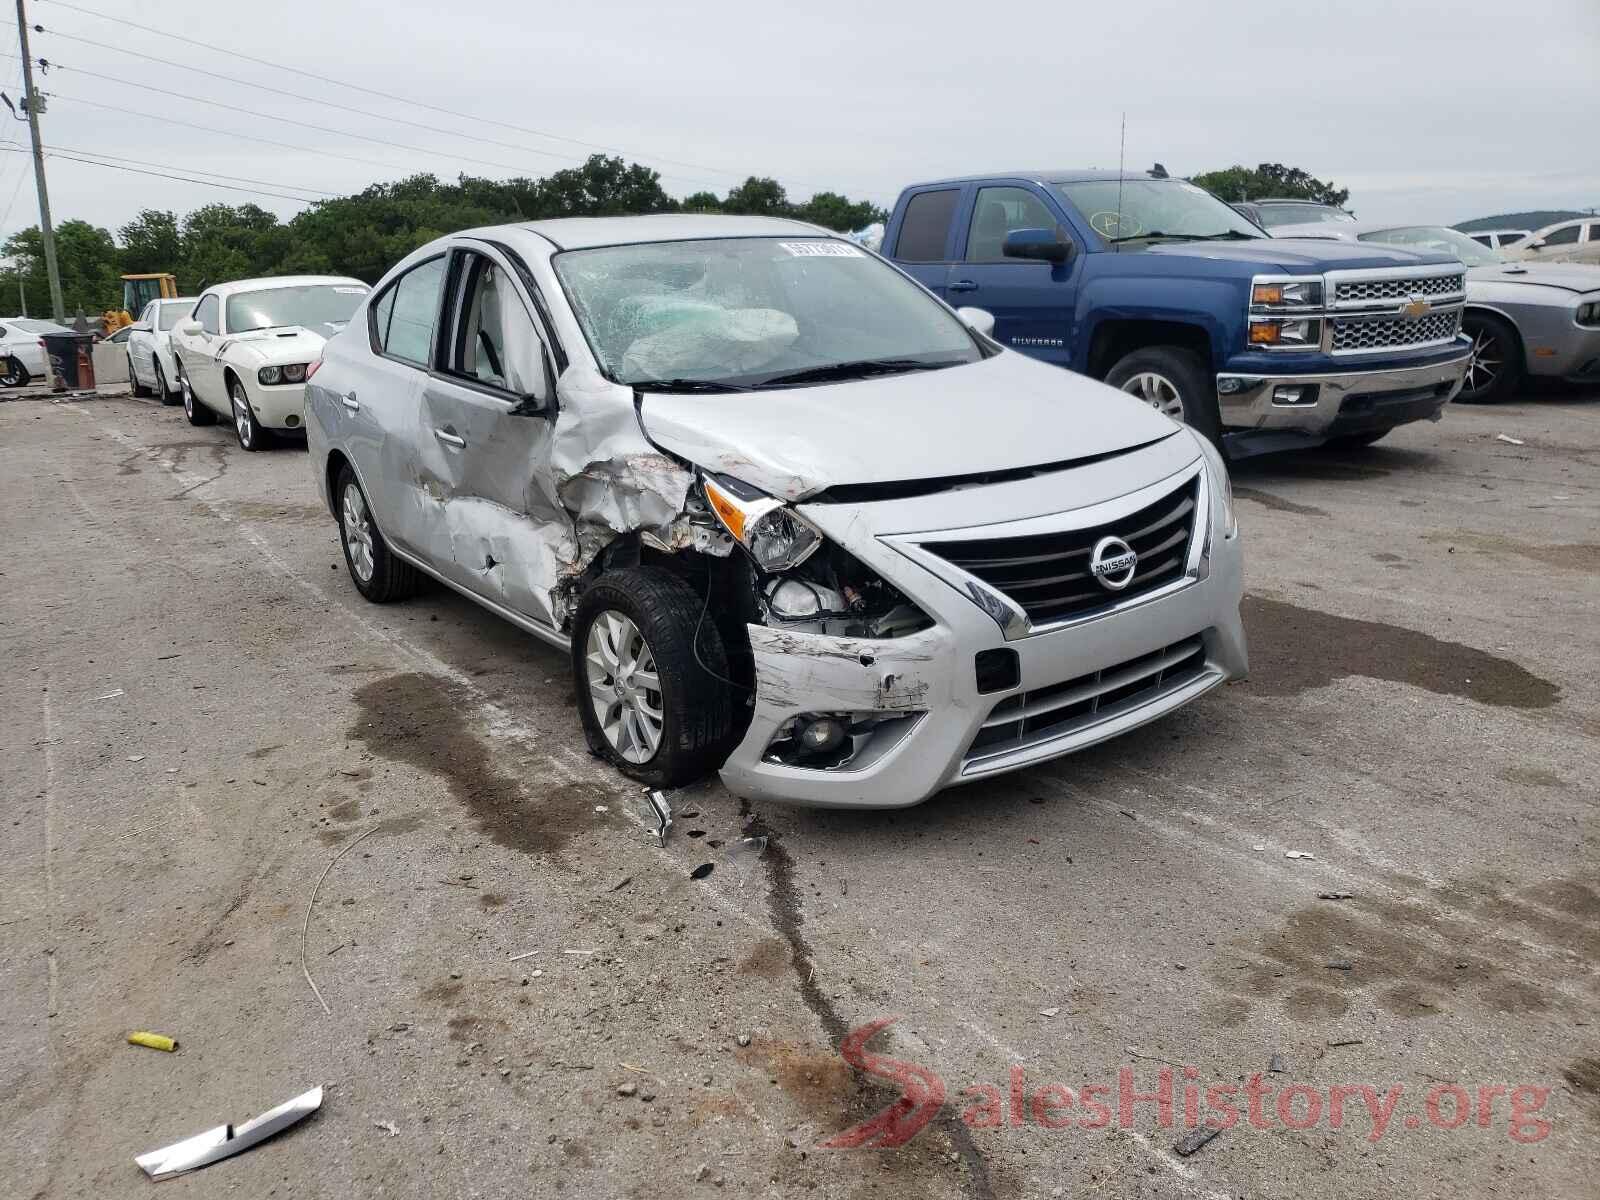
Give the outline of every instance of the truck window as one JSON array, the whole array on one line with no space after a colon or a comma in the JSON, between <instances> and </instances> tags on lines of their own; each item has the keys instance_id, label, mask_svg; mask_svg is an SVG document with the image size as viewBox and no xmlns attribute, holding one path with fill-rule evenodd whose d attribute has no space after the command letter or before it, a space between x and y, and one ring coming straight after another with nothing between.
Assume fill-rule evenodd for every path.
<instances>
[{"instance_id":1,"label":"truck window","mask_svg":"<svg viewBox=\"0 0 1600 1200\"><path fill-rule=\"evenodd\" d=\"M908 262L936 262L946 260L947 237L959 195L957 188L915 194L908 202L893 257Z\"/></svg>"},{"instance_id":2,"label":"truck window","mask_svg":"<svg viewBox=\"0 0 1600 1200\"><path fill-rule=\"evenodd\" d=\"M1015 187L990 187L979 190L965 252L966 261L1004 261L1003 248L1004 240L1010 232L1020 229L1055 229L1058 223L1056 218L1038 198L1026 189Z\"/></svg>"}]
</instances>

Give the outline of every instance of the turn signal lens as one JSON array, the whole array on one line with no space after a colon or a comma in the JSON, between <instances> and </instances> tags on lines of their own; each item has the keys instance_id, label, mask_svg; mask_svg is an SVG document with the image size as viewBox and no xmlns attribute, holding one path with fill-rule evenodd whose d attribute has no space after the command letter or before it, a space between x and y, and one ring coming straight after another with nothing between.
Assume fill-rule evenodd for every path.
<instances>
[{"instance_id":1,"label":"turn signal lens","mask_svg":"<svg viewBox=\"0 0 1600 1200\"><path fill-rule=\"evenodd\" d=\"M742 486L736 492L733 482L706 476L701 481L708 505L726 529L748 552L762 570L769 573L783 572L798 566L822 544L822 535L809 523L778 500Z\"/></svg>"},{"instance_id":2,"label":"turn signal lens","mask_svg":"<svg viewBox=\"0 0 1600 1200\"><path fill-rule=\"evenodd\" d=\"M1280 342L1280 327L1275 323L1263 322L1261 323L1252 323L1249 330L1249 340L1251 344L1260 345L1274 345Z\"/></svg>"}]
</instances>

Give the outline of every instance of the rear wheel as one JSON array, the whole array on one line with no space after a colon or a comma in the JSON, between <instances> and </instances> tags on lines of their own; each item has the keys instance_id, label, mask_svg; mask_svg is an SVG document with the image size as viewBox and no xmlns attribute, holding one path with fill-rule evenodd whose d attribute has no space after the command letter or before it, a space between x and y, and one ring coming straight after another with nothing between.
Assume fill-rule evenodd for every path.
<instances>
[{"instance_id":1,"label":"rear wheel","mask_svg":"<svg viewBox=\"0 0 1600 1200\"><path fill-rule=\"evenodd\" d=\"M723 643L714 621L705 618L705 601L680 577L654 567L631 567L606 573L583 594L574 622L572 644L575 691L586 738L591 749L628 776L655 787L674 787L693 781L721 765L733 737L733 689L725 680L728 670Z\"/></svg>"},{"instance_id":2,"label":"rear wheel","mask_svg":"<svg viewBox=\"0 0 1600 1200\"><path fill-rule=\"evenodd\" d=\"M150 389L140 382L134 367L134 362L131 353L127 355L127 366L131 392L136 397L145 397L150 395Z\"/></svg>"},{"instance_id":3,"label":"rear wheel","mask_svg":"<svg viewBox=\"0 0 1600 1200\"><path fill-rule=\"evenodd\" d=\"M1168 416L1189 425L1216 444L1220 438L1220 418L1214 385L1199 357L1191 351L1177 346L1157 346L1136 350L1120 359L1105 377L1106 383L1135 397Z\"/></svg>"},{"instance_id":4,"label":"rear wheel","mask_svg":"<svg viewBox=\"0 0 1600 1200\"><path fill-rule=\"evenodd\" d=\"M387 603L408 598L416 592L420 581L416 568L394 556L373 519L364 493L350 466L340 467L335 486L336 504L345 559L353 582L364 597L373 603Z\"/></svg>"},{"instance_id":5,"label":"rear wheel","mask_svg":"<svg viewBox=\"0 0 1600 1200\"><path fill-rule=\"evenodd\" d=\"M189 423L194 426L208 426L214 424L216 418L214 413L198 400L186 373L180 364L178 368L178 380L185 415Z\"/></svg>"},{"instance_id":6,"label":"rear wheel","mask_svg":"<svg viewBox=\"0 0 1600 1200\"><path fill-rule=\"evenodd\" d=\"M0 386L13 387L25 385L30 380L30 373L15 356L7 356L0 365Z\"/></svg>"},{"instance_id":7,"label":"rear wheel","mask_svg":"<svg viewBox=\"0 0 1600 1200\"><path fill-rule=\"evenodd\" d=\"M1489 313L1470 312L1463 318L1462 329L1472 343L1471 356L1463 386L1455 399L1464 403L1493 403L1505 400L1513 394L1523 373L1522 348L1515 331L1508 321Z\"/></svg>"},{"instance_id":8,"label":"rear wheel","mask_svg":"<svg viewBox=\"0 0 1600 1200\"><path fill-rule=\"evenodd\" d=\"M154 359L155 393L163 405L170 406L177 404L180 398L179 394L168 385L159 356Z\"/></svg>"}]
</instances>

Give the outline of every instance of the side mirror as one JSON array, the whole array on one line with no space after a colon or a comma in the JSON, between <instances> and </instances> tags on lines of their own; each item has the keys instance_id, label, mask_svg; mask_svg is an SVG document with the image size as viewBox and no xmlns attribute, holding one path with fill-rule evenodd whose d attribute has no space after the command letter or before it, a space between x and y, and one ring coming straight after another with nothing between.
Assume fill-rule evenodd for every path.
<instances>
[{"instance_id":1,"label":"side mirror","mask_svg":"<svg viewBox=\"0 0 1600 1200\"><path fill-rule=\"evenodd\" d=\"M1534 250L1538 250L1542 248L1546 245L1546 240L1542 238L1533 240L1530 244L1528 248Z\"/></svg>"},{"instance_id":2,"label":"side mirror","mask_svg":"<svg viewBox=\"0 0 1600 1200\"><path fill-rule=\"evenodd\" d=\"M197 336L203 333L203 328L200 321L190 318L179 323L177 331L187 336Z\"/></svg>"},{"instance_id":3,"label":"side mirror","mask_svg":"<svg viewBox=\"0 0 1600 1200\"><path fill-rule=\"evenodd\" d=\"M1059 264L1069 261L1075 250L1074 243L1059 229L1029 228L1011 231L1004 239L1002 252L1005 257L1049 262Z\"/></svg>"},{"instance_id":4,"label":"side mirror","mask_svg":"<svg viewBox=\"0 0 1600 1200\"><path fill-rule=\"evenodd\" d=\"M985 337L992 339L995 326L995 317L991 312L977 307L966 306L956 310L958 316L969 328Z\"/></svg>"},{"instance_id":5,"label":"side mirror","mask_svg":"<svg viewBox=\"0 0 1600 1200\"><path fill-rule=\"evenodd\" d=\"M541 341L540 346L540 354L543 382L543 393L533 392L523 395L511 411L511 415L528 416L545 416L553 419L556 413L556 379L552 361L548 349Z\"/></svg>"}]
</instances>

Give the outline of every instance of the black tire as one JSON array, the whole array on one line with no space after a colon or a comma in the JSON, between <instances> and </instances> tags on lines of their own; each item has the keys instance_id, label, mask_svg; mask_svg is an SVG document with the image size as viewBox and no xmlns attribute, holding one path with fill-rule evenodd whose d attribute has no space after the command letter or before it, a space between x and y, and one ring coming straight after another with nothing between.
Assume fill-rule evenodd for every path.
<instances>
[{"instance_id":1,"label":"black tire","mask_svg":"<svg viewBox=\"0 0 1600 1200\"><path fill-rule=\"evenodd\" d=\"M156 396L164 406L172 406L180 403L181 397L177 391L169 387L164 372L159 356L154 357L155 389Z\"/></svg>"},{"instance_id":2,"label":"black tire","mask_svg":"<svg viewBox=\"0 0 1600 1200\"><path fill-rule=\"evenodd\" d=\"M196 398L190 383L180 364L178 368L179 376L178 380L186 419L193 426L201 427L213 425L217 419L215 413Z\"/></svg>"},{"instance_id":3,"label":"black tire","mask_svg":"<svg viewBox=\"0 0 1600 1200\"><path fill-rule=\"evenodd\" d=\"M582 596L573 625L572 654L575 693L586 739L591 750L629 777L653 787L668 788L690 783L720 766L730 749L734 731L734 688L724 681L728 673L724 646L714 620L705 617L705 602L682 578L656 567L631 567L604 573ZM626 618L635 628L652 660L659 690L641 689L653 698L663 718L654 751L643 762L626 759L602 727L588 673L590 631L606 613ZM623 701L618 703L619 727L623 722ZM697 630L699 654L694 653Z\"/></svg>"},{"instance_id":4,"label":"black tire","mask_svg":"<svg viewBox=\"0 0 1600 1200\"><path fill-rule=\"evenodd\" d=\"M15 356L8 356L0 365L0 386L11 387L25 386L31 379L30 373Z\"/></svg>"},{"instance_id":5,"label":"black tire","mask_svg":"<svg viewBox=\"0 0 1600 1200\"><path fill-rule=\"evenodd\" d=\"M335 481L334 508L339 523L341 543L350 577L363 597L372 603L389 603L409 598L417 592L422 578L416 568L395 556L388 547L372 516L367 499L352 469L347 465L342 465ZM365 563L363 546L370 553L371 565L370 572L363 578ZM349 523L352 517L358 521L364 518L364 529L352 529ZM360 505L347 504L347 493L353 491Z\"/></svg>"},{"instance_id":6,"label":"black tire","mask_svg":"<svg viewBox=\"0 0 1600 1200\"><path fill-rule=\"evenodd\" d=\"M1328 448L1343 450L1359 450L1372 445L1393 431L1394 426L1390 426L1361 433L1345 435L1328 439L1325 444Z\"/></svg>"},{"instance_id":7,"label":"black tire","mask_svg":"<svg viewBox=\"0 0 1600 1200\"><path fill-rule=\"evenodd\" d=\"M268 449L273 444L273 435L261 427L249 404L247 394L242 385L236 378L229 382L229 396L234 418L234 431L242 449L251 452Z\"/></svg>"},{"instance_id":8,"label":"black tire","mask_svg":"<svg viewBox=\"0 0 1600 1200\"><path fill-rule=\"evenodd\" d=\"M1181 408L1181 420L1220 447L1221 425L1215 387L1202 360L1192 351L1176 346L1154 346L1133 351L1118 361L1105 376L1104 382L1126 392L1179 419L1176 413L1169 411L1175 401Z\"/></svg>"},{"instance_id":9,"label":"black tire","mask_svg":"<svg viewBox=\"0 0 1600 1200\"><path fill-rule=\"evenodd\" d=\"M1462 403L1497 403L1510 398L1515 392L1524 372L1523 348L1515 329L1509 322L1491 313L1470 311L1463 317L1462 330L1472 342L1472 357L1462 389L1455 399Z\"/></svg>"},{"instance_id":10,"label":"black tire","mask_svg":"<svg viewBox=\"0 0 1600 1200\"><path fill-rule=\"evenodd\" d=\"M134 369L134 365L131 353L128 353L127 359L130 389L134 397L148 397L151 393L151 389L140 383Z\"/></svg>"}]
</instances>

